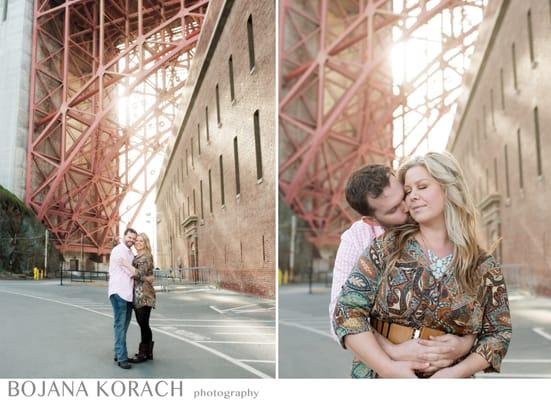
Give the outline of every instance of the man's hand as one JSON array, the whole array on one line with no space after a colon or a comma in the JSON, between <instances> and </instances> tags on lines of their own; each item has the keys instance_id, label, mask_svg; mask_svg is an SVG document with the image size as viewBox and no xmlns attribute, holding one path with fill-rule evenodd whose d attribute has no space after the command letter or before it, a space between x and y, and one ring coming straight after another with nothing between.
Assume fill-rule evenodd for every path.
<instances>
[{"instance_id":1,"label":"man's hand","mask_svg":"<svg viewBox=\"0 0 551 400\"><path fill-rule=\"evenodd\" d=\"M420 368L419 372L424 376L430 375L439 369L447 367L451 365L458 359L468 354L472 347L475 339L474 335L459 336L448 334L442 336L432 337L428 340L420 339L412 339L400 344L393 344L379 334L376 334L376 340L384 350L393 360L402 361L407 361L428 362L431 364L425 368Z\"/></svg>"},{"instance_id":2,"label":"man's hand","mask_svg":"<svg viewBox=\"0 0 551 400\"><path fill-rule=\"evenodd\" d=\"M475 339L475 335L458 336L450 334L439 336L431 336L429 340L419 339L419 345L426 347L419 356L418 361L427 361L431 364L428 368L420 370L423 374L430 374L441 369L452 365L456 361L469 353L473 345Z\"/></svg>"}]
</instances>

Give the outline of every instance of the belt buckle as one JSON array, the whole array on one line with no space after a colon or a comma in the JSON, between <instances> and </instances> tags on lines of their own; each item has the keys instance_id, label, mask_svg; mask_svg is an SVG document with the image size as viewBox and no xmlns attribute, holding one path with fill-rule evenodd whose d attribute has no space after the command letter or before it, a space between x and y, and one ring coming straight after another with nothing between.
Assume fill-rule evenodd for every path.
<instances>
[{"instance_id":1,"label":"belt buckle","mask_svg":"<svg viewBox=\"0 0 551 400\"><path fill-rule=\"evenodd\" d=\"M421 333L421 329L415 329L414 327L413 332L413 337L411 338L416 339L420 338Z\"/></svg>"}]
</instances>

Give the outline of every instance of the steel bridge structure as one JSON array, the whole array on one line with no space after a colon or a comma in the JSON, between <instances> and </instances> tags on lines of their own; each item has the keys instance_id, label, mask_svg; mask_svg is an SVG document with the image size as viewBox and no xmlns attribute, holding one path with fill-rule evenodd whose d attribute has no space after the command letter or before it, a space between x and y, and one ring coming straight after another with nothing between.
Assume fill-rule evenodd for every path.
<instances>
[{"instance_id":1,"label":"steel bridge structure","mask_svg":"<svg viewBox=\"0 0 551 400\"><path fill-rule=\"evenodd\" d=\"M346 204L343 194L346 180L353 170L368 163L389 163L427 149L429 144L442 138L446 123L449 129L466 69L474 48L486 2L481 0L350 0L340 1L318 0L280 0L279 27L279 122L279 187L282 200L310 227L309 239L319 248L337 245L341 232L357 217Z\"/></svg>"},{"instance_id":2,"label":"steel bridge structure","mask_svg":"<svg viewBox=\"0 0 551 400\"><path fill-rule=\"evenodd\" d=\"M132 224L155 185L161 166L159 157L168 152L174 138L174 123L179 98L182 92L208 5L208 0L34 0L29 127L25 202L52 233L56 245L62 252L73 251L103 255L108 254L119 234L120 222Z\"/></svg>"}]
</instances>

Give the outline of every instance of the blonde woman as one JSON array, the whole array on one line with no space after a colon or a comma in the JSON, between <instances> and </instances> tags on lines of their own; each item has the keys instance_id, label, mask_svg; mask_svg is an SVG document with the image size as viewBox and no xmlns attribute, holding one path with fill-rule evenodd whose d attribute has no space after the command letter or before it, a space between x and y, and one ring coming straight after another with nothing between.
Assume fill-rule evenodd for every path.
<instances>
[{"instance_id":1,"label":"blonde woman","mask_svg":"<svg viewBox=\"0 0 551 400\"><path fill-rule=\"evenodd\" d=\"M500 266L490 254L481 248L476 234L477 226L475 209L461 169L451 154L431 152L422 157L414 158L400 167L398 177L404 186L406 204L415 223L403 225L389 231L365 251L343 288L334 315L334 329L343 346L349 348L355 355L352 376L357 378L394 377L414 378L418 376L438 378L469 377L480 371L499 371L511 338L511 322L506 288ZM476 336L476 341L468 355L454 364L438 370L430 362L396 361L390 358L375 338L374 330L396 343L415 338L436 340L447 334Z\"/></svg>"},{"instance_id":2,"label":"blonde woman","mask_svg":"<svg viewBox=\"0 0 551 400\"><path fill-rule=\"evenodd\" d=\"M136 271L134 278L134 296L133 303L136 319L140 327L141 335L141 340L138 353L129 361L133 363L137 363L153 359L153 348L152 331L149 324L151 309L155 308L156 300L156 294L153 286L154 278L154 266L151 247L149 237L144 233L138 234L134 244L137 254L132 263Z\"/></svg>"}]
</instances>

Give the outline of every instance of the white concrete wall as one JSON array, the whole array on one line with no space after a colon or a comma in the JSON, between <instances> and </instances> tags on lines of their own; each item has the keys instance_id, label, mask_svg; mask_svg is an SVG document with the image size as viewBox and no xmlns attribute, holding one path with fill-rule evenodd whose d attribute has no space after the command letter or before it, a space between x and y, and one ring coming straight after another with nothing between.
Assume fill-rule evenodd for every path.
<instances>
[{"instance_id":1,"label":"white concrete wall","mask_svg":"<svg viewBox=\"0 0 551 400\"><path fill-rule=\"evenodd\" d=\"M32 34L32 24L33 0L0 0L0 184L22 199L24 199L28 124ZM6 20L3 21L4 5L8 1Z\"/></svg>"}]
</instances>

